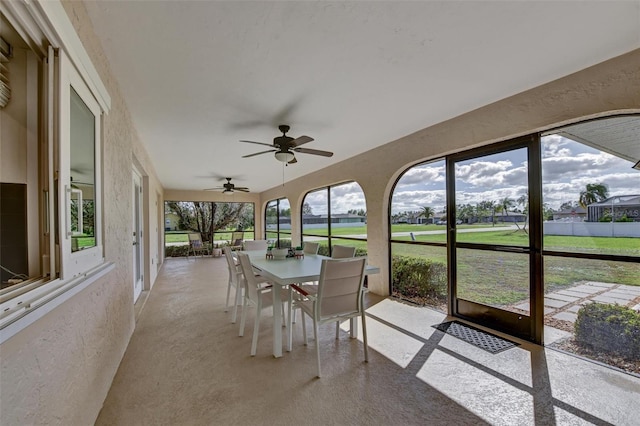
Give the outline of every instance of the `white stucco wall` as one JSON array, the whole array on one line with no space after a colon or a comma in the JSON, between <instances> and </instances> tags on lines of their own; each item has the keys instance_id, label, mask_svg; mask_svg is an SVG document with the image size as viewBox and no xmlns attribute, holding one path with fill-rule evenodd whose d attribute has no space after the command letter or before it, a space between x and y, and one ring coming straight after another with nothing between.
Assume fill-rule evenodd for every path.
<instances>
[{"instance_id":1,"label":"white stucco wall","mask_svg":"<svg viewBox=\"0 0 640 426\"><path fill-rule=\"evenodd\" d=\"M104 243L106 260L116 263L115 270L2 344L0 366L0 425L48 424L83 425L94 424L134 329L132 246L131 242L132 222L132 167L135 162L143 173L149 195L145 209L149 229L157 229L159 215L156 209L157 194L164 194L152 164L139 139L119 88L109 69L109 65L95 36L82 2L64 2L63 5L111 97L111 111L104 118L103 158L104 212ZM147 232L148 256L160 259L158 252L158 236ZM151 267L147 276L148 285L152 284L157 273L157 267Z\"/></svg>"}]
</instances>

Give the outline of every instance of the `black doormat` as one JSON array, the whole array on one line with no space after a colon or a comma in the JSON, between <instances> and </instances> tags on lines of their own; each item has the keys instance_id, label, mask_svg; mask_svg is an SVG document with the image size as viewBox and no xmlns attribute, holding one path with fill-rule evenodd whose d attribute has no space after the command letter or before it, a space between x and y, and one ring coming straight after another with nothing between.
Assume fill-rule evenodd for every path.
<instances>
[{"instance_id":1,"label":"black doormat","mask_svg":"<svg viewBox=\"0 0 640 426\"><path fill-rule=\"evenodd\" d=\"M495 354L519 345L519 344L508 340L458 321L450 321L431 326L437 329L487 351L493 354Z\"/></svg>"}]
</instances>

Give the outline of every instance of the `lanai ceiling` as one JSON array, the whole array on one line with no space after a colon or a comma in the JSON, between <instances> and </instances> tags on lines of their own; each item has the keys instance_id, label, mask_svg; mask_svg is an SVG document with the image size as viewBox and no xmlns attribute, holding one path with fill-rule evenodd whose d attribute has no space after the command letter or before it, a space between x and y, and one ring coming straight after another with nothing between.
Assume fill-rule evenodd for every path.
<instances>
[{"instance_id":1,"label":"lanai ceiling","mask_svg":"<svg viewBox=\"0 0 640 426\"><path fill-rule=\"evenodd\" d=\"M278 1L89 1L85 4L142 139L165 188L199 190L221 185L223 177L234 177L233 183L260 192L306 174L466 112L564 76L640 47L640 5L639 1L550 2L500 1L346 2ZM304 147L335 152L332 158L296 153L298 163L285 168L271 153L248 158L240 157L269 148L238 142L242 139L268 143L277 136L280 123L292 126L288 136L308 135L315 139Z\"/></svg>"}]
</instances>

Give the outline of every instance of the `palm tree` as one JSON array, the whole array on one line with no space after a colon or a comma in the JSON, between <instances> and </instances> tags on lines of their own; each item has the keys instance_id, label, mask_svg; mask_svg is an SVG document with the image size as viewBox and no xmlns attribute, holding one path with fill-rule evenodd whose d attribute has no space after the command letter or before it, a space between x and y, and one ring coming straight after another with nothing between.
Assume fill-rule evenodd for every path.
<instances>
[{"instance_id":1,"label":"palm tree","mask_svg":"<svg viewBox=\"0 0 640 426\"><path fill-rule=\"evenodd\" d=\"M498 204L498 207L504 212L505 216L509 217L508 216L509 209L511 209L515 206L515 202L512 198L508 197L504 197ZM520 228L516 220L514 222L518 229L519 230Z\"/></svg>"},{"instance_id":2,"label":"palm tree","mask_svg":"<svg viewBox=\"0 0 640 426\"><path fill-rule=\"evenodd\" d=\"M419 217L421 216L425 218L427 221L432 217L433 217L435 213L433 208L428 206L424 206L423 208L422 206L422 211L420 212Z\"/></svg>"},{"instance_id":3,"label":"palm tree","mask_svg":"<svg viewBox=\"0 0 640 426\"><path fill-rule=\"evenodd\" d=\"M525 222L523 228L524 229L526 233L526 228L529 218L528 200L528 196L527 194L523 194L516 201L519 206L522 206L523 210L523 211L526 215Z\"/></svg>"},{"instance_id":4,"label":"palm tree","mask_svg":"<svg viewBox=\"0 0 640 426\"><path fill-rule=\"evenodd\" d=\"M580 192L579 201L580 206L586 208L590 204L602 201L608 198L609 192L608 188L605 184L601 183L595 184L587 184L586 189Z\"/></svg>"}]
</instances>

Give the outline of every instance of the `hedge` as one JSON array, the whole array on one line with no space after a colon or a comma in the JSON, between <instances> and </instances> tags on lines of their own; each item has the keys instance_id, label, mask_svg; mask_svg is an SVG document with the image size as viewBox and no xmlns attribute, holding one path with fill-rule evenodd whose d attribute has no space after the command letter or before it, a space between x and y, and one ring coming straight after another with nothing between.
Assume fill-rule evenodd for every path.
<instances>
[{"instance_id":1,"label":"hedge","mask_svg":"<svg viewBox=\"0 0 640 426\"><path fill-rule=\"evenodd\" d=\"M640 359L640 314L629 307L617 305L602 304L593 302L584 306L578 311L575 326L575 339L578 344L585 347L631 359Z\"/></svg>"},{"instance_id":2,"label":"hedge","mask_svg":"<svg viewBox=\"0 0 640 426\"><path fill-rule=\"evenodd\" d=\"M442 299L446 298L447 292L447 268L445 264L428 259L408 256L394 255L392 258L392 287L395 292L409 299L414 299L431 298Z\"/></svg>"}]
</instances>

